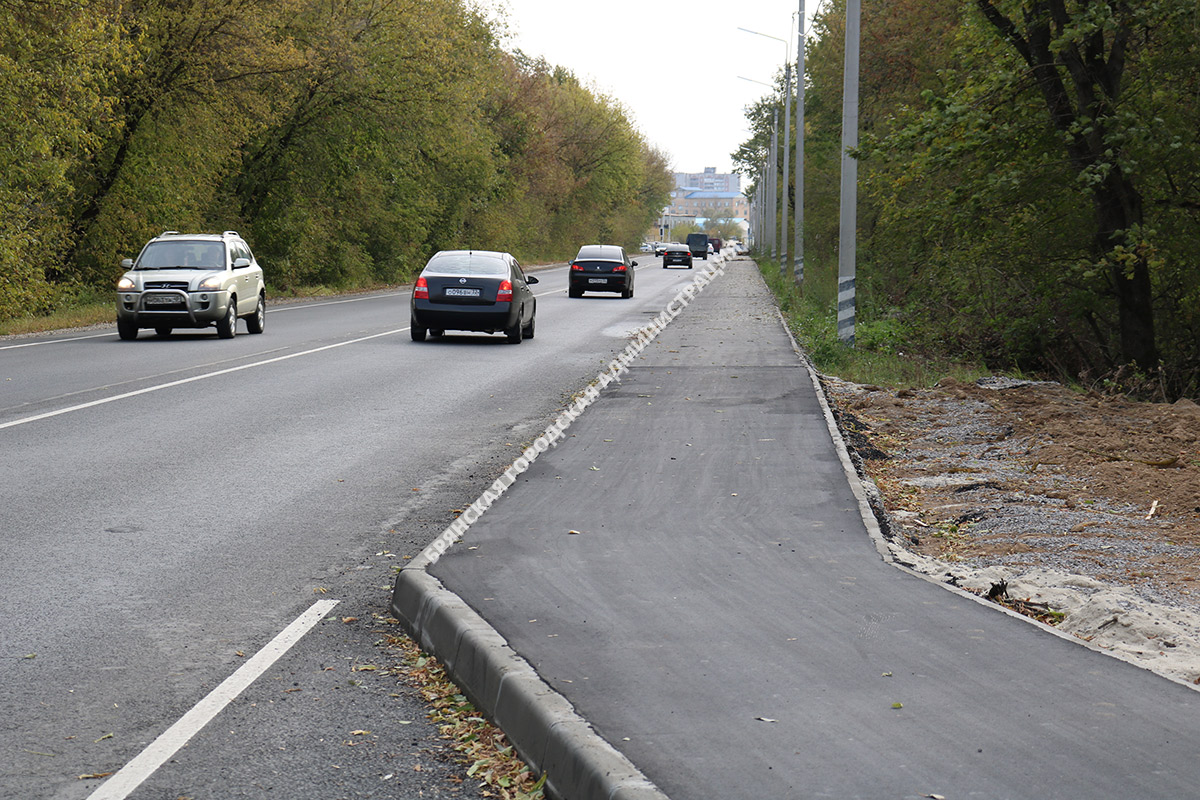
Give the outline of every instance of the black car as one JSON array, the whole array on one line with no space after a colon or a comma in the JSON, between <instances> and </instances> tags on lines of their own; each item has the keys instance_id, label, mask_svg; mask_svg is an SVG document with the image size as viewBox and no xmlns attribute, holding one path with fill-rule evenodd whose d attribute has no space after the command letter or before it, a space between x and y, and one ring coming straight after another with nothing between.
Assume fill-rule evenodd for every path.
<instances>
[{"instance_id":1,"label":"black car","mask_svg":"<svg viewBox=\"0 0 1200 800\"><path fill-rule=\"evenodd\" d=\"M570 265L568 291L570 297L575 298L581 297L585 291L619 292L622 298L631 298L634 293L634 286L636 261L631 261L623 248L615 245L586 245L581 247L577 255Z\"/></svg>"},{"instance_id":2,"label":"black car","mask_svg":"<svg viewBox=\"0 0 1200 800\"><path fill-rule=\"evenodd\" d=\"M430 259L415 284L411 302L411 336L414 341L424 341L427 334L439 338L446 329L505 334L510 343L520 343L524 338L534 338L536 300L528 287L539 282L536 277L526 276L515 258L510 253L493 251L440 251Z\"/></svg>"},{"instance_id":3,"label":"black car","mask_svg":"<svg viewBox=\"0 0 1200 800\"><path fill-rule=\"evenodd\" d=\"M677 243L669 245L663 256L663 269L667 268L672 265L684 265L689 269L693 269L693 256L691 251L687 245Z\"/></svg>"}]
</instances>

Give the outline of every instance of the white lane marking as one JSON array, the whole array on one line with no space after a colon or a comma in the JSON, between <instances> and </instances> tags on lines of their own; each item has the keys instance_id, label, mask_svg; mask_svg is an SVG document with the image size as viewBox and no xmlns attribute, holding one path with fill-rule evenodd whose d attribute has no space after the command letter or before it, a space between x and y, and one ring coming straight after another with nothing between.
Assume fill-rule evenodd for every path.
<instances>
[{"instance_id":1,"label":"white lane marking","mask_svg":"<svg viewBox=\"0 0 1200 800\"><path fill-rule=\"evenodd\" d=\"M0 350L4 350L17 349L38 346L71 342L97 338L111 337L114 334L110 331L105 333L51 340L47 340L0 346Z\"/></svg>"},{"instance_id":2,"label":"white lane marking","mask_svg":"<svg viewBox=\"0 0 1200 800\"><path fill-rule=\"evenodd\" d=\"M157 738L140 753L89 795L88 800L123 800L181 748L223 709L265 672L329 612L340 601L336 600L322 600L316 602L264 647Z\"/></svg>"},{"instance_id":3,"label":"white lane marking","mask_svg":"<svg viewBox=\"0 0 1200 800\"><path fill-rule=\"evenodd\" d=\"M303 351L215 371L112 396L0 424L0 430L73 412L173 387L224 375L247 369L268 365L295 358L408 331L409 327L402 328L362 337Z\"/></svg>"}]
</instances>

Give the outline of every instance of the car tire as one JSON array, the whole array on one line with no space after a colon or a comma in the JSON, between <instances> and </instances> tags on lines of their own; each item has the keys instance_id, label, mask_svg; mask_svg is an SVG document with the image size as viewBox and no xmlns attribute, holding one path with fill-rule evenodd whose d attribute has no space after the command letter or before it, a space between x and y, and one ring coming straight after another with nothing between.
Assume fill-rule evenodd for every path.
<instances>
[{"instance_id":1,"label":"car tire","mask_svg":"<svg viewBox=\"0 0 1200 800\"><path fill-rule=\"evenodd\" d=\"M440 329L430 329L428 332L429 336L433 338L440 338L444 335L444 331Z\"/></svg>"},{"instance_id":2,"label":"car tire","mask_svg":"<svg viewBox=\"0 0 1200 800\"><path fill-rule=\"evenodd\" d=\"M172 328L168 326L156 326L155 331L156 335L160 337L165 337L169 336L172 332Z\"/></svg>"},{"instance_id":3,"label":"car tire","mask_svg":"<svg viewBox=\"0 0 1200 800\"><path fill-rule=\"evenodd\" d=\"M574 287L569 287L568 292L570 298L578 298L582 297L583 293L583 289L578 289Z\"/></svg>"},{"instance_id":4,"label":"car tire","mask_svg":"<svg viewBox=\"0 0 1200 800\"><path fill-rule=\"evenodd\" d=\"M216 325L219 339L233 339L236 335L237 320L236 305L236 298L231 296L229 302L226 314Z\"/></svg>"},{"instance_id":5,"label":"car tire","mask_svg":"<svg viewBox=\"0 0 1200 800\"><path fill-rule=\"evenodd\" d=\"M623 289L620 294L622 299L628 299L632 297L632 289Z\"/></svg>"},{"instance_id":6,"label":"car tire","mask_svg":"<svg viewBox=\"0 0 1200 800\"><path fill-rule=\"evenodd\" d=\"M535 329L536 315L530 317L528 325L522 329L522 336L526 339L532 339L535 335Z\"/></svg>"},{"instance_id":7,"label":"car tire","mask_svg":"<svg viewBox=\"0 0 1200 800\"><path fill-rule=\"evenodd\" d=\"M520 344L523 339L523 334L520 319L520 313L518 313L516 323L511 327L504 329L507 338L507 342L511 344Z\"/></svg>"},{"instance_id":8,"label":"car tire","mask_svg":"<svg viewBox=\"0 0 1200 800\"><path fill-rule=\"evenodd\" d=\"M418 323L415 317L410 317L410 329L411 337L414 342L424 342L428 331L425 327L421 327Z\"/></svg>"},{"instance_id":9,"label":"car tire","mask_svg":"<svg viewBox=\"0 0 1200 800\"><path fill-rule=\"evenodd\" d=\"M260 293L255 311L251 316L246 318L247 329L250 334L262 334L265 328L265 298Z\"/></svg>"},{"instance_id":10,"label":"car tire","mask_svg":"<svg viewBox=\"0 0 1200 800\"><path fill-rule=\"evenodd\" d=\"M139 330L137 325L133 322L118 318L117 323L118 335L121 340L133 340L137 338Z\"/></svg>"},{"instance_id":11,"label":"car tire","mask_svg":"<svg viewBox=\"0 0 1200 800\"><path fill-rule=\"evenodd\" d=\"M693 269L693 264L689 263L687 266L688 269Z\"/></svg>"}]
</instances>

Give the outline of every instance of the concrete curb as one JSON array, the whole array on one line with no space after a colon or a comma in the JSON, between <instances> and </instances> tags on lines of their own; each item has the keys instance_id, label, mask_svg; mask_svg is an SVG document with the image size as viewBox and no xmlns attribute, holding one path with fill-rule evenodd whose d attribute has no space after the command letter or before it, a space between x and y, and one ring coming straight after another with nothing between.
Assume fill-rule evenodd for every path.
<instances>
[{"instance_id":1,"label":"concrete curb","mask_svg":"<svg viewBox=\"0 0 1200 800\"><path fill-rule=\"evenodd\" d=\"M436 654L455 683L460 686L473 704L506 733L522 758L547 779L545 785L548 796L565 800L668 800L666 796L625 757L595 732L564 697L552 689L489 623L421 567L404 567L396 581L391 607L398 620L423 650Z\"/></svg>"}]
</instances>

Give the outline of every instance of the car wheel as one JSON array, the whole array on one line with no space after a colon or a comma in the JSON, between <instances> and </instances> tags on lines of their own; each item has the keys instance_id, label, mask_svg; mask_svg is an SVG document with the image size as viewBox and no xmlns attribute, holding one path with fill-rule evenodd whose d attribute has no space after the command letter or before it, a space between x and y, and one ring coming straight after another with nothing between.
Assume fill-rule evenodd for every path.
<instances>
[{"instance_id":1,"label":"car wheel","mask_svg":"<svg viewBox=\"0 0 1200 800\"><path fill-rule=\"evenodd\" d=\"M569 287L568 293L570 298L578 298L582 297L583 293L583 289L578 289L574 287Z\"/></svg>"},{"instance_id":2,"label":"car wheel","mask_svg":"<svg viewBox=\"0 0 1200 800\"><path fill-rule=\"evenodd\" d=\"M156 335L160 337L165 337L170 335L173 329L168 326L156 326L155 331Z\"/></svg>"},{"instance_id":3,"label":"car wheel","mask_svg":"<svg viewBox=\"0 0 1200 800\"><path fill-rule=\"evenodd\" d=\"M415 317L410 317L410 327L411 337L414 342L421 342L425 341L427 333L427 329L419 325Z\"/></svg>"},{"instance_id":4,"label":"car wheel","mask_svg":"<svg viewBox=\"0 0 1200 800\"><path fill-rule=\"evenodd\" d=\"M254 314L246 319L247 327L250 334L261 334L265 328L265 298L260 293Z\"/></svg>"},{"instance_id":5,"label":"car wheel","mask_svg":"<svg viewBox=\"0 0 1200 800\"><path fill-rule=\"evenodd\" d=\"M520 313L518 313L517 320L512 327L504 329L509 344L520 344L523 338L522 329L520 321Z\"/></svg>"},{"instance_id":6,"label":"car wheel","mask_svg":"<svg viewBox=\"0 0 1200 800\"><path fill-rule=\"evenodd\" d=\"M688 269L692 269L693 268L693 264L689 263L687 266Z\"/></svg>"},{"instance_id":7,"label":"car wheel","mask_svg":"<svg viewBox=\"0 0 1200 800\"><path fill-rule=\"evenodd\" d=\"M117 322L118 335L121 340L132 340L137 338L138 334L138 327L135 323L119 318Z\"/></svg>"},{"instance_id":8,"label":"car wheel","mask_svg":"<svg viewBox=\"0 0 1200 800\"><path fill-rule=\"evenodd\" d=\"M620 295L622 299L628 299L632 297L632 291L627 288L621 291Z\"/></svg>"},{"instance_id":9,"label":"car wheel","mask_svg":"<svg viewBox=\"0 0 1200 800\"><path fill-rule=\"evenodd\" d=\"M236 333L237 318L236 307L237 302L235 297L230 297L226 314L223 319L217 321L217 330L219 338L224 339L231 339L235 337Z\"/></svg>"},{"instance_id":10,"label":"car wheel","mask_svg":"<svg viewBox=\"0 0 1200 800\"><path fill-rule=\"evenodd\" d=\"M523 338L528 339L534 338L535 334L535 326L536 316L531 316L529 323L522 331Z\"/></svg>"}]
</instances>

